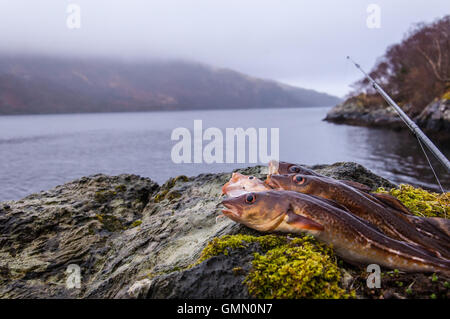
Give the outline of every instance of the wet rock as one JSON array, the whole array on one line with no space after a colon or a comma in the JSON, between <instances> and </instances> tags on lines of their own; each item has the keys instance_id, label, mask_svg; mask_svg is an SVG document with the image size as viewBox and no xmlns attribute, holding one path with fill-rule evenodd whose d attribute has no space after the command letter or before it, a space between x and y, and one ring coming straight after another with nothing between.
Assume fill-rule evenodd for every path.
<instances>
[{"instance_id":1,"label":"wet rock","mask_svg":"<svg viewBox=\"0 0 450 319\"><path fill-rule=\"evenodd\" d=\"M416 123L425 131L430 132L448 132L450 136L450 99L442 98L443 99L438 99L429 104L415 119Z\"/></svg>"},{"instance_id":2,"label":"wet rock","mask_svg":"<svg viewBox=\"0 0 450 319\"><path fill-rule=\"evenodd\" d=\"M158 185L148 179L133 175L122 175L114 177L103 175L95 175L88 178L79 179L48 191L30 195L21 200L7 202L8 210L0 214L0 270L0 297L11 298L82 297L86 289L66 289L66 269L69 264L78 264L81 268L82 281L86 287L96 280L95 276L102 271L107 254L111 252L109 243L120 234L126 232L134 220L141 218L143 209Z\"/></svg>"},{"instance_id":3,"label":"wet rock","mask_svg":"<svg viewBox=\"0 0 450 319\"><path fill-rule=\"evenodd\" d=\"M330 165L317 165L310 167L319 173L336 179L343 180L348 180L360 183L369 186L373 190L379 187L390 188L396 187L397 186L386 179L373 173L362 165L352 162L340 162Z\"/></svg>"},{"instance_id":4,"label":"wet rock","mask_svg":"<svg viewBox=\"0 0 450 319\"><path fill-rule=\"evenodd\" d=\"M384 127L395 129L400 129L405 127L402 121L398 116L393 108L388 106L383 102L371 103L364 95L358 96L352 97L337 105L328 112L324 120L327 121L340 124L347 124L361 126Z\"/></svg>"},{"instance_id":5,"label":"wet rock","mask_svg":"<svg viewBox=\"0 0 450 319\"><path fill-rule=\"evenodd\" d=\"M246 275L250 270L254 252L262 253L262 250L257 243L250 245L244 249L239 249L231 250L228 255L221 255L210 258L198 265L186 270L178 271L155 277L151 282L146 295L141 295L141 297L152 298L196 299L203 298L249 298L248 290L244 282Z\"/></svg>"},{"instance_id":6,"label":"wet rock","mask_svg":"<svg viewBox=\"0 0 450 319\"><path fill-rule=\"evenodd\" d=\"M108 176L99 174L82 178L47 191L30 195L20 200L0 203L0 298L129 298L138 296L191 298L195 296L222 297L245 297L246 292L241 283L242 276L231 271L240 261L239 267L246 267L251 257L251 251L246 255L241 252L231 259L212 258L192 268L187 268L196 262L206 244L214 238L222 235L242 233L255 234L256 232L225 218L220 218L221 187L231 177L231 173L204 174L194 177L181 176L171 179L161 187L149 179L133 175ZM330 166L322 165L314 168L325 175L362 182L372 187L393 185L354 163L337 163ZM65 285L68 278L67 267L71 264L79 265L81 272L81 289L70 289ZM258 166L240 170L244 174L266 177L267 167Z\"/></svg>"},{"instance_id":7,"label":"wet rock","mask_svg":"<svg viewBox=\"0 0 450 319\"><path fill-rule=\"evenodd\" d=\"M405 129L407 128L393 108L382 102L375 102L363 94L349 98L345 101L331 109L327 114L324 120L327 121L340 124L347 124L360 126L381 127L396 129ZM450 94L446 93L441 98L437 98L424 108L422 112L418 115L414 113L412 105L407 104L402 106L403 111L411 117L414 122L423 130L428 134L442 142L450 140Z\"/></svg>"}]
</instances>

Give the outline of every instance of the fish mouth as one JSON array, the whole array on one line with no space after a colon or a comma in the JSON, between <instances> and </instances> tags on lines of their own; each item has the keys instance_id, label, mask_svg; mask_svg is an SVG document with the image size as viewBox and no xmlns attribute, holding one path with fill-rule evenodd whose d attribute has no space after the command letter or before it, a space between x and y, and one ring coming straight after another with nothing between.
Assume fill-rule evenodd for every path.
<instances>
[{"instance_id":1,"label":"fish mouth","mask_svg":"<svg viewBox=\"0 0 450 319\"><path fill-rule=\"evenodd\" d=\"M223 208L222 213L228 217L229 217L234 220L238 220L241 218L241 214L237 208L231 203L227 199L223 201L222 200L222 205L226 207L226 209L224 209Z\"/></svg>"},{"instance_id":2,"label":"fish mouth","mask_svg":"<svg viewBox=\"0 0 450 319\"><path fill-rule=\"evenodd\" d=\"M275 160L270 160L268 164L268 170L269 168L268 176L270 176L274 174L278 174L279 168L279 161Z\"/></svg>"}]
</instances>

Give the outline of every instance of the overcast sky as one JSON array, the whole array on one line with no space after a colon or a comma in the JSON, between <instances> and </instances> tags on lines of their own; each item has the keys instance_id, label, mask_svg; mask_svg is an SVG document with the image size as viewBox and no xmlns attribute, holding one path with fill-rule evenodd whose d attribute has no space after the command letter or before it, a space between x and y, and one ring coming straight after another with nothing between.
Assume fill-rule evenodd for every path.
<instances>
[{"instance_id":1,"label":"overcast sky","mask_svg":"<svg viewBox=\"0 0 450 319\"><path fill-rule=\"evenodd\" d=\"M358 71L345 60L346 55L351 55L367 69L371 68L388 46L401 40L405 32L416 22L429 22L450 13L450 0L385 0L381 1L349 0L318 0L314 1L288 0L122 0L0 0L0 51L35 52L113 56L128 58L154 57L187 59L236 70L254 76L278 80L290 84L343 96L350 90L349 84L360 78ZM70 3L78 4L81 9L81 29L69 29L65 23L68 17L67 8ZM367 6L373 3L378 4L381 9L381 28L367 28Z\"/></svg>"}]
</instances>

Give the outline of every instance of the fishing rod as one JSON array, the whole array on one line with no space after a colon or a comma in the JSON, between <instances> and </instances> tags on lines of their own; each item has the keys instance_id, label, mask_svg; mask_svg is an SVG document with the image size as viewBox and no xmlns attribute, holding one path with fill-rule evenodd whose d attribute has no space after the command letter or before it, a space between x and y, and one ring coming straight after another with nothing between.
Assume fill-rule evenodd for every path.
<instances>
[{"instance_id":1,"label":"fishing rod","mask_svg":"<svg viewBox=\"0 0 450 319\"><path fill-rule=\"evenodd\" d=\"M419 143L421 146L434 173L436 178L437 178L436 174L421 143L422 141L427 147L440 162L447 170L447 172L450 172L450 162L445 156L421 130L414 121L411 120L406 114L378 84L374 79L361 68L359 64L354 61L347 55L347 59L351 61L365 76L371 83L376 91L384 98L389 105L391 105L403 121L418 139ZM438 178L438 182L440 186L440 183Z\"/></svg>"}]
</instances>

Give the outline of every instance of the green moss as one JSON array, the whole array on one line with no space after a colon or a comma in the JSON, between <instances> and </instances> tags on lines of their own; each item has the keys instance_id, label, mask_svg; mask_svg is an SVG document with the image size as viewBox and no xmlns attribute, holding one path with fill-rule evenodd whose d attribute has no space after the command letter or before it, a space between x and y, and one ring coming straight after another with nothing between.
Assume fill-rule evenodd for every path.
<instances>
[{"instance_id":1,"label":"green moss","mask_svg":"<svg viewBox=\"0 0 450 319\"><path fill-rule=\"evenodd\" d=\"M166 195L165 198L166 199L168 199L170 201L177 198L180 198L182 194L178 191L174 190L169 191Z\"/></svg>"},{"instance_id":2,"label":"green moss","mask_svg":"<svg viewBox=\"0 0 450 319\"><path fill-rule=\"evenodd\" d=\"M337 265L336 260L331 249L325 245L318 242L310 236L294 239L291 243L270 250L264 255L256 254L252 264L252 269L245 281L248 286L249 293L258 298L303 298L324 299L347 298L356 297L354 292L347 293L345 289L341 288L339 284L341 280L341 272Z\"/></svg>"},{"instance_id":3,"label":"green moss","mask_svg":"<svg viewBox=\"0 0 450 319\"><path fill-rule=\"evenodd\" d=\"M182 195L178 190L172 189L178 181L179 182L186 182L190 179L184 175L181 175L174 178L171 178L161 186L160 190L155 196L153 199L153 202L158 203L164 200L165 199L172 200L178 198Z\"/></svg>"},{"instance_id":4,"label":"green moss","mask_svg":"<svg viewBox=\"0 0 450 319\"><path fill-rule=\"evenodd\" d=\"M117 195L117 192L110 190L100 190L102 191L97 191L94 195L95 200L100 203L104 203L106 202L113 197Z\"/></svg>"},{"instance_id":5,"label":"green moss","mask_svg":"<svg viewBox=\"0 0 450 319\"><path fill-rule=\"evenodd\" d=\"M161 188L164 189L170 189L175 186L175 184L179 181L183 182L187 182L189 180L187 176L183 175L181 175L174 178L170 178L168 181L163 184Z\"/></svg>"},{"instance_id":6,"label":"green moss","mask_svg":"<svg viewBox=\"0 0 450 319\"><path fill-rule=\"evenodd\" d=\"M120 220L114 216L110 215L102 214L97 214L96 217L103 225L103 227L107 230L111 232L119 231L120 230L124 230L125 228Z\"/></svg>"},{"instance_id":7,"label":"green moss","mask_svg":"<svg viewBox=\"0 0 450 319\"><path fill-rule=\"evenodd\" d=\"M52 201L44 203L44 205L55 205L60 203L57 201Z\"/></svg>"},{"instance_id":8,"label":"green moss","mask_svg":"<svg viewBox=\"0 0 450 319\"><path fill-rule=\"evenodd\" d=\"M284 237L272 235L269 235L257 237L256 236L237 234L239 235L226 235L221 237L217 237L210 241L207 246L203 250L199 259L195 264L198 264L205 260L210 258L221 254L228 255L229 251L238 248L243 248L247 247L251 243L259 243L263 249L267 250L278 246L286 243L287 239Z\"/></svg>"},{"instance_id":9,"label":"green moss","mask_svg":"<svg viewBox=\"0 0 450 319\"><path fill-rule=\"evenodd\" d=\"M126 185L122 184L118 185L115 187L115 189L116 191L121 192L125 192L127 189Z\"/></svg>"},{"instance_id":10,"label":"green moss","mask_svg":"<svg viewBox=\"0 0 450 319\"><path fill-rule=\"evenodd\" d=\"M345 298L356 297L353 291L349 293L344 289L340 287L341 273L333 253L329 247L316 241L313 237L307 236L289 241L285 236L268 235L258 237L254 236L238 234L239 235L228 235L213 239L205 248L196 264L217 255L228 255L231 250L241 248L247 248L250 243L258 243L266 253L262 254L255 253L251 269L244 282L247 286L250 294L257 298ZM238 274L243 270L240 266L233 269L233 273Z\"/></svg>"},{"instance_id":11,"label":"green moss","mask_svg":"<svg viewBox=\"0 0 450 319\"><path fill-rule=\"evenodd\" d=\"M448 218L450 211L450 193L439 194L437 193L429 192L420 188L416 188L410 185L401 184L399 188L394 188L388 191L383 188L378 188L375 192L382 193L389 193L401 201L414 215L422 217L435 217Z\"/></svg>"},{"instance_id":12,"label":"green moss","mask_svg":"<svg viewBox=\"0 0 450 319\"><path fill-rule=\"evenodd\" d=\"M178 181L182 182L186 182L190 179L184 175L181 175L174 178L171 178L161 186L160 190L155 196L152 200L156 203L158 203L165 199L172 200L181 197L181 193L177 190L172 190L172 189Z\"/></svg>"},{"instance_id":13,"label":"green moss","mask_svg":"<svg viewBox=\"0 0 450 319\"><path fill-rule=\"evenodd\" d=\"M135 221L131 224L129 228L133 228L141 225L142 224L142 220L137 220Z\"/></svg>"},{"instance_id":14,"label":"green moss","mask_svg":"<svg viewBox=\"0 0 450 319\"><path fill-rule=\"evenodd\" d=\"M158 203L165 199L165 197L168 192L168 190L161 190L161 191L157 193L153 199L154 202L157 203Z\"/></svg>"},{"instance_id":15,"label":"green moss","mask_svg":"<svg viewBox=\"0 0 450 319\"><path fill-rule=\"evenodd\" d=\"M432 282L437 282L438 280L438 276L434 273L433 272L432 278Z\"/></svg>"}]
</instances>

